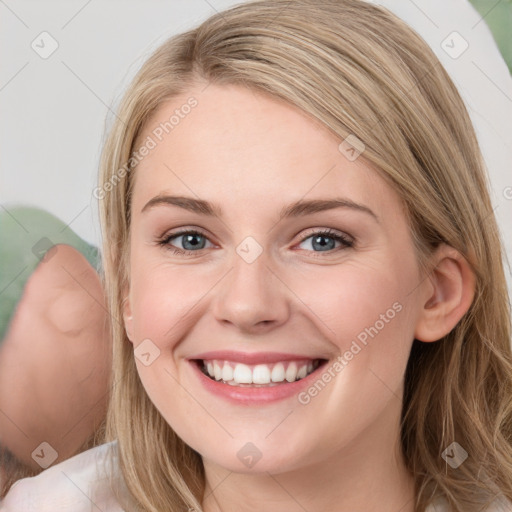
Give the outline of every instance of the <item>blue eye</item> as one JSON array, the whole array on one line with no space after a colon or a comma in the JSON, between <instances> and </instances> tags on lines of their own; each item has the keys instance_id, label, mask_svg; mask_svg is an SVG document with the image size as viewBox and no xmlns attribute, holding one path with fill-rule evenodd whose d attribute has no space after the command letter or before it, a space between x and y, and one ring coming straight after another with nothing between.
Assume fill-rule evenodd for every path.
<instances>
[{"instance_id":1,"label":"blue eye","mask_svg":"<svg viewBox=\"0 0 512 512\"><path fill-rule=\"evenodd\" d=\"M302 239L301 244L311 239L310 246L314 252L327 252L339 249L353 247L353 241L346 236L330 230L325 230L312 233L312 234ZM336 247L336 243L342 244L340 246Z\"/></svg>"},{"instance_id":2,"label":"blue eye","mask_svg":"<svg viewBox=\"0 0 512 512\"><path fill-rule=\"evenodd\" d=\"M186 255L191 255L200 251L206 248L206 243L211 243L204 234L196 230L187 230L167 235L157 241L159 245L177 254ZM310 245L311 249L306 249L313 253L332 252L348 248L353 247L354 243L352 239L342 234L329 230L315 231L301 240L300 245L311 239ZM182 248L176 246L171 242L181 239ZM340 244L337 248L336 243Z\"/></svg>"},{"instance_id":3,"label":"blue eye","mask_svg":"<svg viewBox=\"0 0 512 512\"><path fill-rule=\"evenodd\" d=\"M189 254L205 248L206 237L202 233L192 230L184 231L172 234L158 241L158 244L165 247L174 252L180 254ZM171 244L171 240L182 239L182 249Z\"/></svg>"}]
</instances>

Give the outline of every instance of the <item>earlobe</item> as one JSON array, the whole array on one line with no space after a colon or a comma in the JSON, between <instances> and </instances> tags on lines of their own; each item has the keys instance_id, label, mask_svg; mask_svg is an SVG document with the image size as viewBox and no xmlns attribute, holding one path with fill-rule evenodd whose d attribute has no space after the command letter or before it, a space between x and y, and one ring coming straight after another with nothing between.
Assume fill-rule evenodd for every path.
<instances>
[{"instance_id":1,"label":"earlobe","mask_svg":"<svg viewBox=\"0 0 512 512\"><path fill-rule=\"evenodd\" d=\"M434 256L436 263L431 273L426 288L426 294L415 332L415 338L421 341L428 342L436 341L442 338L452 330L471 306L475 292L475 275L466 259L452 247L443 244L437 250Z\"/></svg>"}]
</instances>

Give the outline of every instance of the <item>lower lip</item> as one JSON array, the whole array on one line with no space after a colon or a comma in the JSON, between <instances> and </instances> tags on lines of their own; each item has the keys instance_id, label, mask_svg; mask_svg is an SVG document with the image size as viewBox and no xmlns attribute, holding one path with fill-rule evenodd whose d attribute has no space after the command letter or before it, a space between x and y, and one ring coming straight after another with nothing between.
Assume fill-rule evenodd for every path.
<instances>
[{"instance_id":1,"label":"lower lip","mask_svg":"<svg viewBox=\"0 0 512 512\"><path fill-rule=\"evenodd\" d=\"M322 361L318 367L313 372L303 379L289 383L279 384L275 386L261 387L243 387L230 385L211 379L202 372L199 366L201 363L197 361L189 361L204 387L210 392L239 405L242 404L248 405L265 404L289 398L298 394L303 389L308 387L311 383L317 379L318 372L321 371L328 361Z\"/></svg>"}]
</instances>

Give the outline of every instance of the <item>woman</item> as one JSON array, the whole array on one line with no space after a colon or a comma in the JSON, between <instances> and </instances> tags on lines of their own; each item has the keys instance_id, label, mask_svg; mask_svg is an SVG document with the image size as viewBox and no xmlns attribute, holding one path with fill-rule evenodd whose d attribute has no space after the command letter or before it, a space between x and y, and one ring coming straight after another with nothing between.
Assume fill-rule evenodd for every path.
<instances>
[{"instance_id":1,"label":"woman","mask_svg":"<svg viewBox=\"0 0 512 512\"><path fill-rule=\"evenodd\" d=\"M336 510L443 511L510 510L512 495L511 357L508 302L497 229L487 189L485 171L471 122L456 88L429 48L408 26L382 8L358 1L262 1L246 3L210 18L198 28L167 41L148 59L125 95L104 150L97 196L101 207L105 285L113 318L114 356L113 392L108 421L107 445L79 456L84 467L106 456L120 485L108 483L108 468L91 484L76 474L67 479L101 510ZM12 491L31 492L30 484L22 483Z\"/></svg>"}]
</instances>

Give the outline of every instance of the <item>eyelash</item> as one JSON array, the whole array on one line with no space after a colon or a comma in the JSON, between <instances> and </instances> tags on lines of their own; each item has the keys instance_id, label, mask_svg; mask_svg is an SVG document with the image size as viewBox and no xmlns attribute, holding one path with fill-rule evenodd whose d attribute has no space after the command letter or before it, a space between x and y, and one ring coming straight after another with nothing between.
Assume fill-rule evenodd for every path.
<instances>
[{"instance_id":1,"label":"eyelash","mask_svg":"<svg viewBox=\"0 0 512 512\"><path fill-rule=\"evenodd\" d=\"M354 247L354 241L346 236L328 229L325 230L313 231L300 240L299 244L314 236L322 236L334 239L342 244L342 247L340 247L326 251L307 251L313 253L317 257L321 257L322 253L332 254L337 251ZM157 244L174 253L174 254L185 255L195 255L204 249L201 249L194 251L183 249L170 245L170 241L181 236L190 235L199 235L207 238L205 234L198 230L185 230L167 235L157 240Z\"/></svg>"}]
</instances>

